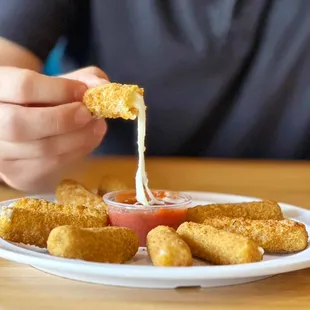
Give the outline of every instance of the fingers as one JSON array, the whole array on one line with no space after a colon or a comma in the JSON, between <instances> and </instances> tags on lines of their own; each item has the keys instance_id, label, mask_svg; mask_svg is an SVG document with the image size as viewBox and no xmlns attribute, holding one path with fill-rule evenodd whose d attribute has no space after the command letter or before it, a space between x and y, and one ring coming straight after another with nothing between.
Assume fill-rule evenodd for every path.
<instances>
[{"instance_id":1,"label":"fingers","mask_svg":"<svg viewBox=\"0 0 310 310\"><path fill-rule=\"evenodd\" d=\"M80 102L73 103L57 106L36 108L32 107L25 107L17 105L0 104L0 140L15 142L30 141L73 131L83 127L91 121L92 117L90 113L84 105Z\"/></svg>"},{"instance_id":2,"label":"fingers","mask_svg":"<svg viewBox=\"0 0 310 310\"><path fill-rule=\"evenodd\" d=\"M83 95L87 89L86 85L80 81L58 77L49 77L30 70L10 67L0 67L0 101L8 103L21 104L61 104L70 102L81 101Z\"/></svg>"},{"instance_id":3,"label":"fingers","mask_svg":"<svg viewBox=\"0 0 310 310\"><path fill-rule=\"evenodd\" d=\"M6 184L15 189L26 192L31 192L33 191L38 192L42 190L47 190L53 188L59 181L62 178L65 168L73 165L82 158L92 151L89 147L83 147L75 152L56 156L40 158L41 159L27 159L8 162L0 161L0 175Z\"/></svg>"},{"instance_id":4,"label":"fingers","mask_svg":"<svg viewBox=\"0 0 310 310\"><path fill-rule=\"evenodd\" d=\"M62 75L63 77L76 79L79 77L84 75L85 74L89 74L97 77L102 79L109 80L109 79L105 72L99 68L95 66L91 66L77 70L73 72L68 73L64 75Z\"/></svg>"},{"instance_id":5,"label":"fingers","mask_svg":"<svg viewBox=\"0 0 310 310\"><path fill-rule=\"evenodd\" d=\"M94 87L103 84L109 83L109 79L105 72L100 69L100 68L93 66L85 68L66 74L61 76L61 77L69 79L77 80L83 83L89 87Z\"/></svg>"},{"instance_id":6,"label":"fingers","mask_svg":"<svg viewBox=\"0 0 310 310\"><path fill-rule=\"evenodd\" d=\"M93 120L91 114L81 101L87 88L110 82L106 74L98 68L90 67L70 73L61 77L48 77L32 71L8 67L0 67L0 177L10 186L16 189L27 191L37 190L47 187L57 181L58 175L63 173L66 167L90 153L99 145L105 134L107 126L104 120Z\"/></svg>"},{"instance_id":7,"label":"fingers","mask_svg":"<svg viewBox=\"0 0 310 310\"><path fill-rule=\"evenodd\" d=\"M98 125L94 129L99 138L98 140L95 139L93 143L87 143L74 151L56 156L53 155L37 158L13 160L6 160L0 159L0 178L2 178L4 182L13 188L19 190L26 192L46 190L52 189L64 175L67 169L74 166L77 162L90 153L97 147L102 139L99 133L103 136L105 131L101 120L94 122Z\"/></svg>"},{"instance_id":8,"label":"fingers","mask_svg":"<svg viewBox=\"0 0 310 310\"><path fill-rule=\"evenodd\" d=\"M0 157L4 160L10 160L25 159L55 156L74 152L84 147L89 147L93 149L99 145L106 132L107 127L104 120L92 120L89 124L82 128L75 131L60 135L53 136L38 140L27 142L19 142L17 143L5 141L0 141Z\"/></svg>"}]
</instances>

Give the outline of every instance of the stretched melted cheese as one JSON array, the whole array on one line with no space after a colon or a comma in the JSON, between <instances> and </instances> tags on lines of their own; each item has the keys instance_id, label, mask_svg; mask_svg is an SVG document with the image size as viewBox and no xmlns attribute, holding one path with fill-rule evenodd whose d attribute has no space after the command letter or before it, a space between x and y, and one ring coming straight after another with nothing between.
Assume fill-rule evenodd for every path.
<instances>
[{"instance_id":1,"label":"stretched melted cheese","mask_svg":"<svg viewBox=\"0 0 310 310\"><path fill-rule=\"evenodd\" d=\"M145 206L149 205L158 204L163 204L163 202L156 199L153 195L151 191L148 186L148 180L145 169L145 159L144 155L145 149L146 122L146 108L143 97L136 93L135 107L139 110L138 118L137 133L138 155L138 167L135 180L136 184L136 198L138 202ZM146 192L149 197L150 201L149 202L146 196Z\"/></svg>"}]
</instances>

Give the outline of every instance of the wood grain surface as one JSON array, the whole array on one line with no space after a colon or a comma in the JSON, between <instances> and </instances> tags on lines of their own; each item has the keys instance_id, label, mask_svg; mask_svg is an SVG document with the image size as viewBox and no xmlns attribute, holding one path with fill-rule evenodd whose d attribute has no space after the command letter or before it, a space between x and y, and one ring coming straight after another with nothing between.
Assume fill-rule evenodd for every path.
<instances>
[{"instance_id":1,"label":"wood grain surface","mask_svg":"<svg viewBox=\"0 0 310 310\"><path fill-rule=\"evenodd\" d=\"M25 305L30 309L96 309L129 310L176 309L180 310L191 309L251 310L266 309L295 309L306 310L310 309L310 269L303 270L276 276L265 280L248 284L228 287L205 289L152 290L111 287L78 282L57 277L43 273L29 266L14 263L0 259L0 309L24 309ZM266 161L252 161L169 159L154 158L147 161L147 169L151 187L181 190L195 190L238 194L266 198L298 205L310 210L310 163L306 162ZM91 187L95 187L103 175L109 174L120 178L130 186L133 185L137 162L135 158L119 157L115 158L99 158L86 161L66 175L84 183ZM25 195L3 186L0 189L0 199L4 200Z\"/></svg>"}]
</instances>

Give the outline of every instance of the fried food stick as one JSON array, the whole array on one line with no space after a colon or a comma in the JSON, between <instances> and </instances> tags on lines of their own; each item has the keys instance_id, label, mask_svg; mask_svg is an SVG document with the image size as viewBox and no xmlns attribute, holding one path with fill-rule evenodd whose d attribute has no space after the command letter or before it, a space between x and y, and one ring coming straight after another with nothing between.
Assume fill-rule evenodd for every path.
<instances>
[{"instance_id":1,"label":"fried food stick","mask_svg":"<svg viewBox=\"0 0 310 310\"><path fill-rule=\"evenodd\" d=\"M147 247L148 253L151 259L154 266L162 266L166 267L181 266L191 266L193 262L191 252L189 247L183 239L178 235L174 229L166 226L157 226L148 233L147 238Z\"/></svg>"},{"instance_id":2,"label":"fried food stick","mask_svg":"<svg viewBox=\"0 0 310 310\"><path fill-rule=\"evenodd\" d=\"M188 209L187 220L192 222L203 223L207 219L211 217L219 217L224 216L232 218L238 218L259 219L264 220L268 219L281 220L283 219L283 215L280 206L275 202L267 200L263 201L238 203L216 204L207 205L203 206L198 206Z\"/></svg>"},{"instance_id":3,"label":"fried food stick","mask_svg":"<svg viewBox=\"0 0 310 310\"><path fill-rule=\"evenodd\" d=\"M214 264L221 265L241 264L261 261L263 257L263 250L253 241L243 236L217 229L209 225L186 222L179 226L177 232L189 246L193 255L198 258L205 260Z\"/></svg>"},{"instance_id":4,"label":"fried food stick","mask_svg":"<svg viewBox=\"0 0 310 310\"><path fill-rule=\"evenodd\" d=\"M308 245L308 234L304 224L287 219L278 221L279 220L252 220L240 218L236 218L234 219L226 217L222 217L220 218L210 218L204 221L204 224L210 225L218 229L222 229L229 232L242 235L252 240L261 246L265 251L270 253L287 252L294 252L304 250Z\"/></svg>"},{"instance_id":5,"label":"fried food stick","mask_svg":"<svg viewBox=\"0 0 310 310\"><path fill-rule=\"evenodd\" d=\"M96 227L103 227L107 225L107 215L94 208L91 209L84 206L70 205L60 205L43 200L27 198L23 198L9 206L1 208L0 219L0 237L8 241L30 245L34 245L42 248L46 247L46 243L49 234L52 229L58 226L65 225L72 225L85 228Z\"/></svg>"},{"instance_id":6,"label":"fried food stick","mask_svg":"<svg viewBox=\"0 0 310 310\"><path fill-rule=\"evenodd\" d=\"M87 229L70 226L61 226L52 230L48 238L47 247L50 254L59 257L74 259L80 259L88 261L107 263L123 263L133 258L137 252L139 247L139 242L137 234L133 231L127 228L117 227L93 228Z\"/></svg>"},{"instance_id":7,"label":"fried food stick","mask_svg":"<svg viewBox=\"0 0 310 310\"><path fill-rule=\"evenodd\" d=\"M106 193L115 191L128 189L128 187L122 182L118 179L114 177L110 176L107 175L102 178L99 185L97 194L102 197Z\"/></svg>"},{"instance_id":8,"label":"fried food stick","mask_svg":"<svg viewBox=\"0 0 310 310\"><path fill-rule=\"evenodd\" d=\"M56 201L62 204L83 205L87 207L95 207L104 212L108 211L106 205L101 197L87 190L84 186L73 180L65 179L60 182L56 190Z\"/></svg>"},{"instance_id":9,"label":"fried food stick","mask_svg":"<svg viewBox=\"0 0 310 310\"><path fill-rule=\"evenodd\" d=\"M135 104L137 94L138 95L143 96L144 90L136 85L131 85L115 83L109 83L88 89L84 95L83 102L92 114L97 118L122 118L126 120L135 120L137 117L139 112Z\"/></svg>"}]
</instances>

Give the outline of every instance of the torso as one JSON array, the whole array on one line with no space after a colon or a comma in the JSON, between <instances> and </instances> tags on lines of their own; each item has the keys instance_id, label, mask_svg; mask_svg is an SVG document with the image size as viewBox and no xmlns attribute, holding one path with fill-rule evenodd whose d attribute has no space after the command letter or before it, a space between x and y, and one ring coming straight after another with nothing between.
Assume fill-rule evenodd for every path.
<instances>
[{"instance_id":1,"label":"torso","mask_svg":"<svg viewBox=\"0 0 310 310\"><path fill-rule=\"evenodd\" d=\"M69 40L69 48L83 51L77 65L95 64L105 70L112 80L122 83L136 83L145 88L145 100L147 107L147 122L146 155L159 155L279 158L310 158L310 0L250 0L246 1L226 0L119 0L109 1L95 0L90 2L90 11L85 13L90 19L88 32L79 33L80 40ZM106 154L136 154L136 123L114 119L109 124L109 132L99 151ZM89 49L85 48L83 36L89 38Z\"/></svg>"}]
</instances>

